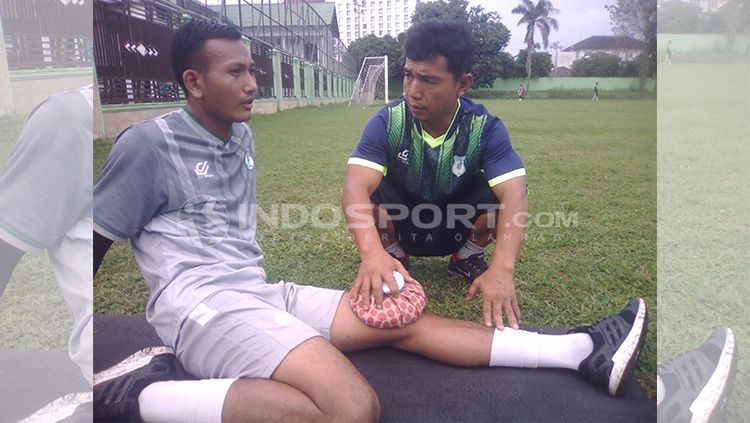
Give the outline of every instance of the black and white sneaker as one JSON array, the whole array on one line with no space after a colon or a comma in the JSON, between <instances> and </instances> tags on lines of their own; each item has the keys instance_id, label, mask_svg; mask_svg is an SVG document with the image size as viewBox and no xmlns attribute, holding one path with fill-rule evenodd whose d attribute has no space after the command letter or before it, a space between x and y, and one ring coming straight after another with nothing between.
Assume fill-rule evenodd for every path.
<instances>
[{"instance_id":1,"label":"black and white sneaker","mask_svg":"<svg viewBox=\"0 0 750 423\"><path fill-rule=\"evenodd\" d=\"M33 414L19 421L19 423L46 423L57 422L76 423L91 422L93 417L92 410L92 391L67 394L59 398L48 404Z\"/></svg>"},{"instance_id":2,"label":"black and white sneaker","mask_svg":"<svg viewBox=\"0 0 750 423\"><path fill-rule=\"evenodd\" d=\"M647 308L644 300L639 298L630 300L626 307L618 313L589 326L572 329L571 333L583 332L590 335L593 342L593 352L580 363L578 370L579 375L586 380L607 389L610 395L617 396L621 393L622 382L633 370L646 337L647 325Z\"/></svg>"},{"instance_id":3,"label":"black and white sneaker","mask_svg":"<svg viewBox=\"0 0 750 423\"><path fill-rule=\"evenodd\" d=\"M465 259L458 259L455 254L451 256L448 267L449 272L456 274L464 278L468 284L472 284L474 280L488 269L488 265L484 259L484 253L479 253L470 256Z\"/></svg>"},{"instance_id":4,"label":"black and white sneaker","mask_svg":"<svg viewBox=\"0 0 750 423\"><path fill-rule=\"evenodd\" d=\"M94 416L96 421L139 421L137 402L140 392L149 385L158 381L173 380L177 378L178 364L174 351L171 347L162 346L158 347L150 347L135 353L111 368L95 374L93 390L94 394Z\"/></svg>"},{"instance_id":5,"label":"black and white sneaker","mask_svg":"<svg viewBox=\"0 0 750 423\"><path fill-rule=\"evenodd\" d=\"M724 405L731 393L737 368L737 357L734 333L728 328L716 328L705 342L698 348L680 355L658 366L657 372L664 386L664 397L658 405L658 422L680 422L701 423L717 421Z\"/></svg>"}]
</instances>

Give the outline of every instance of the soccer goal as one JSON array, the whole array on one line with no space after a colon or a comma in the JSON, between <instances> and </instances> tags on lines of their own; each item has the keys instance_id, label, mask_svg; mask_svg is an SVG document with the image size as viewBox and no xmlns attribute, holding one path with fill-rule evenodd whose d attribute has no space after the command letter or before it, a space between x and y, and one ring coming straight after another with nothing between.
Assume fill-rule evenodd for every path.
<instances>
[{"instance_id":1,"label":"soccer goal","mask_svg":"<svg viewBox=\"0 0 750 423\"><path fill-rule=\"evenodd\" d=\"M350 99L349 106L353 103L364 105L371 105L381 101L388 104L388 56L379 56L375 57L366 57L363 62Z\"/></svg>"}]
</instances>

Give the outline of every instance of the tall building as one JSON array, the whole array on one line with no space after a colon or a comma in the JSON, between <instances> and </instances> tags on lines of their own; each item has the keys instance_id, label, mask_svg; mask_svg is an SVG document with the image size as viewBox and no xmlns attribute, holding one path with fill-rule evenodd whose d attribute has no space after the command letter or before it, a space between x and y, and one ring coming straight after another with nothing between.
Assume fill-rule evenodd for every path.
<instances>
[{"instance_id":1,"label":"tall building","mask_svg":"<svg viewBox=\"0 0 750 423\"><path fill-rule=\"evenodd\" d=\"M353 41L369 34L373 34L380 37L389 34L395 38L398 34L407 30L411 22L411 17L416 6L422 0L332 0L336 5L336 14L338 18L339 34L342 41L347 46Z\"/></svg>"}]
</instances>

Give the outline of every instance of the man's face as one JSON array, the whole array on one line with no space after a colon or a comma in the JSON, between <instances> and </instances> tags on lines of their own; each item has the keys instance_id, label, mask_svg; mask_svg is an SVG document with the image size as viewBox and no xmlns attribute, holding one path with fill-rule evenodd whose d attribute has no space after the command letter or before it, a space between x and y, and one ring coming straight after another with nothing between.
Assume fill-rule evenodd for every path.
<instances>
[{"instance_id":1,"label":"man's face","mask_svg":"<svg viewBox=\"0 0 750 423\"><path fill-rule=\"evenodd\" d=\"M447 59L440 55L434 55L420 61L406 58L404 69L404 78L403 82L404 94L407 103L414 118L424 124L437 123L446 120L450 121L455 110L457 98L465 93L471 84L471 74L465 74L457 79L448 69Z\"/></svg>"},{"instance_id":2,"label":"man's face","mask_svg":"<svg viewBox=\"0 0 750 423\"><path fill-rule=\"evenodd\" d=\"M257 89L255 74L255 64L246 46L240 40L216 39L211 39L204 44L202 55L203 61L202 68L202 97L200 103L205 112L217 120L223 122L243 122L250 119L253 100Z\"/></svg>"}]
</instances>

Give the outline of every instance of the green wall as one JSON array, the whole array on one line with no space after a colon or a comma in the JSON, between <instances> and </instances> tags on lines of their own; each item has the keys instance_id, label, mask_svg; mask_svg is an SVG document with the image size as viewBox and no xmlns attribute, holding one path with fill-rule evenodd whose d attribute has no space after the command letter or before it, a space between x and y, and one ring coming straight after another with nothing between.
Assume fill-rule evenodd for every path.
<instances>
[{"instance_id":1,"label":"green wall","mask_svg":"<svg viewBox=\"0 0 750 423\"><path fill-rule=\"evenodd\" d=\"M557 78L532 78L529 87L530 91L546 91L556 89L568 89L572 90L585 89L593 90L594 86L598 81L600 89L605 90L637 90L639 86L639 78L607 78L585 77L559 77ZM492 88L493 90L510 91L516 91L521 84L525 86L526 82L526 78L515 78L511 79L497 79ZM649 78L646 82L646 90L653 90L655 81Z\"/></svg>"}]
</instances>

